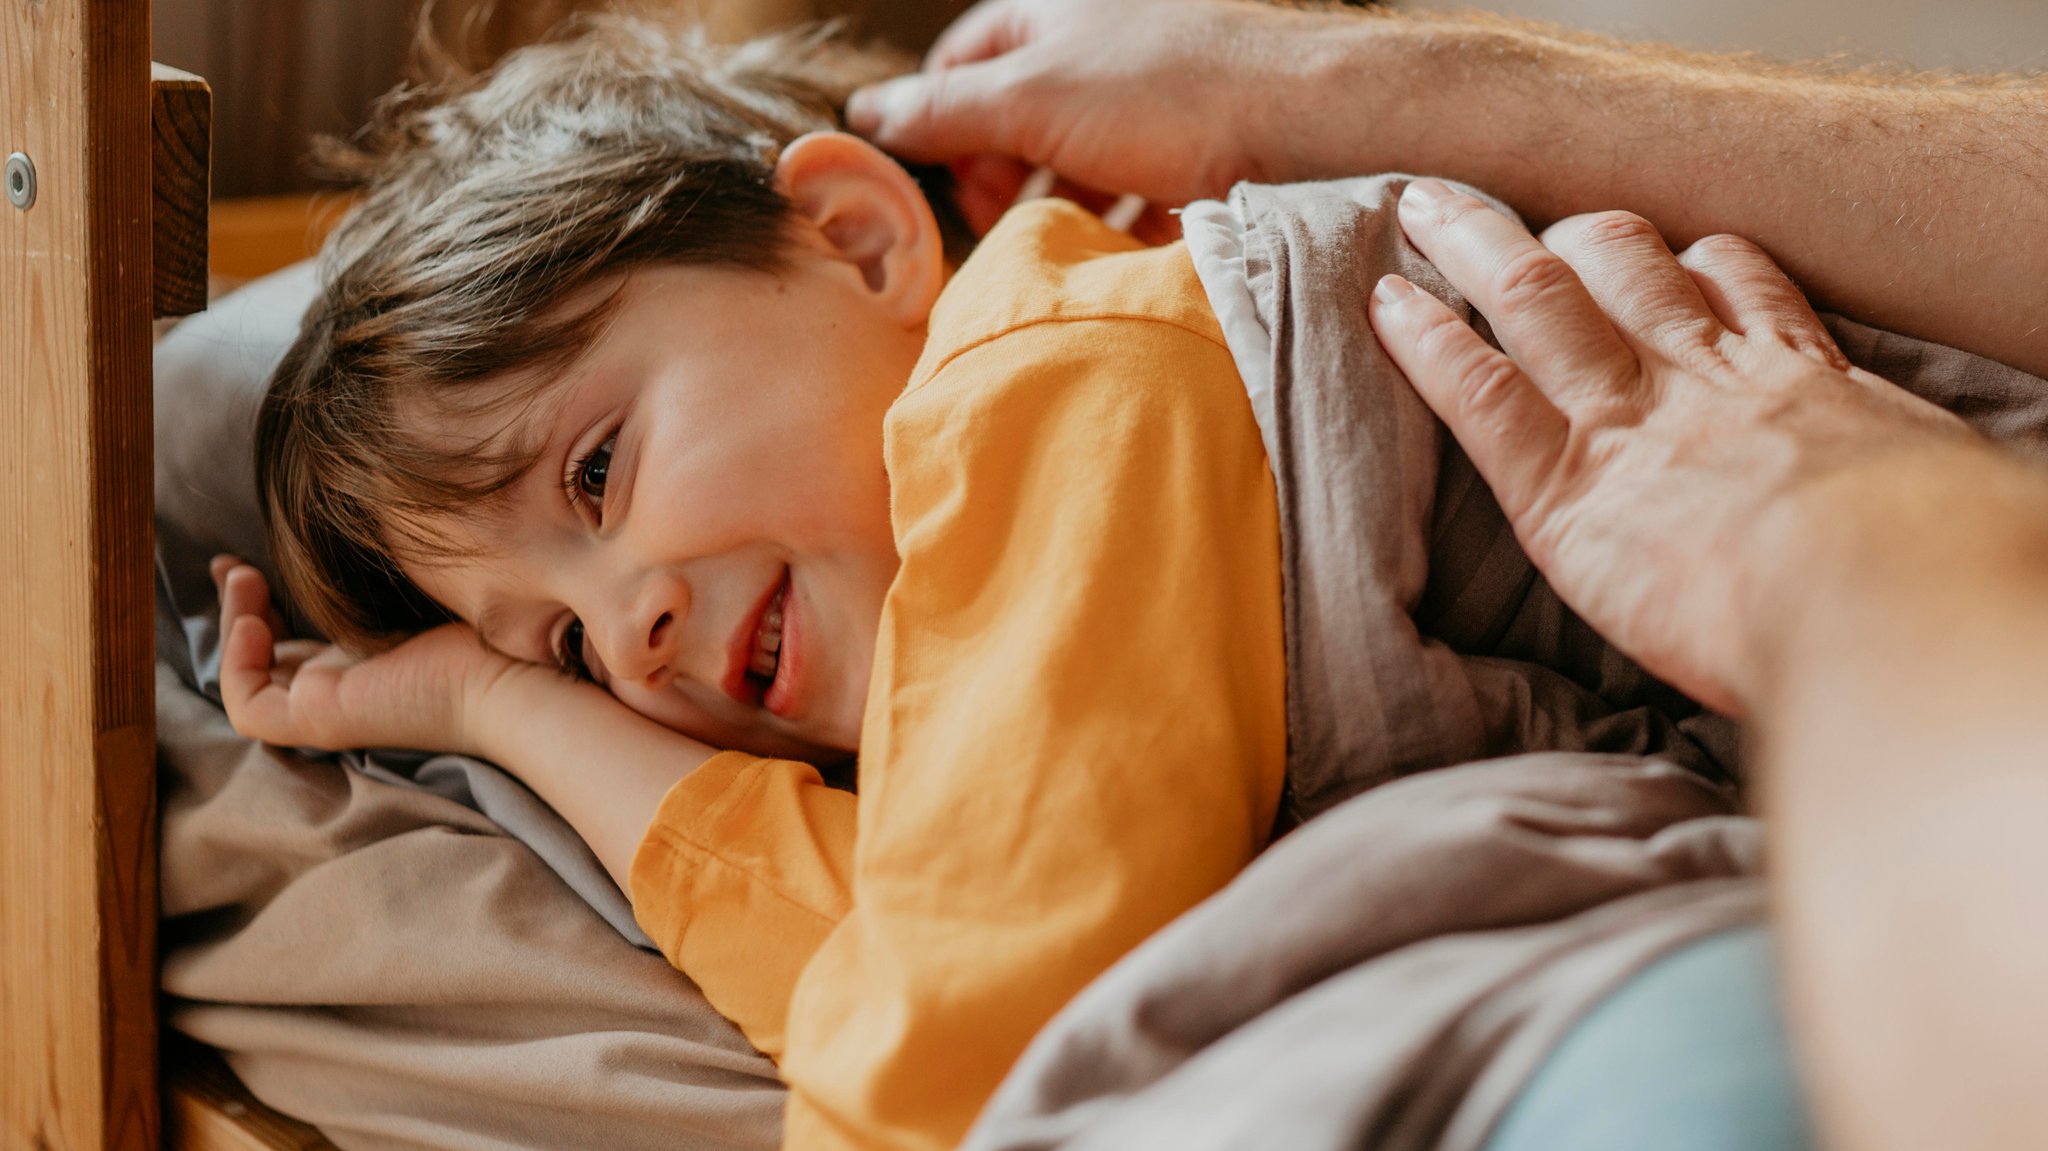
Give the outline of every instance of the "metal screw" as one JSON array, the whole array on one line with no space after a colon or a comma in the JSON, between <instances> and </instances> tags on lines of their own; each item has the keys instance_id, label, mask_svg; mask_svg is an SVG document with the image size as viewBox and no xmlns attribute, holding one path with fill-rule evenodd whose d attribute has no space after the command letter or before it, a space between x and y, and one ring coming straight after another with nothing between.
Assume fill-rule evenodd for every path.
<instances>
[{"instance_id":1,"label":"metal screw","mask_svg":"<svg viewBox=\"0 0 2048 1151\"><path fill-rule=\"evenodd\" d=\"M33 205L36 199L37 190L35 169L32 160L25 154L17 152L9 156L5 165L4 179L7 199L15 208L25 211Z\"/></svg>"}]
</instances>

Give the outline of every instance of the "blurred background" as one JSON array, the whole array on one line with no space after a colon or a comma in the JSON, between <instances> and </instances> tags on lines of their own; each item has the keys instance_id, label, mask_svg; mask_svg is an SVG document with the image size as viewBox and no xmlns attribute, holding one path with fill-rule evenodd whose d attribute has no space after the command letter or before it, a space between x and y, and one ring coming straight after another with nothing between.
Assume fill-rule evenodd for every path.
<instances>
[{"instance_id":1,"label":"blurred background","mask_svg":"<svg viewBox=\"0 0 2048 1151\"><path fill-rule=\"evenodd\" d=\"M360 124L371 101L399 81L420 15L420 0L153 0L154 60L206 77L214 92L214 192L217 197L241 197L307 190L317 185L304 163L308 138L317 133L345 133ZM970 5L966 0L695 0L682 5L722 36L740 37L772 27L810 19L844 16L864 33L919 53L953 17ZM493 56L535 39L577 9L605 7L603 0L435 0L429 18L438 38Z\"/></svg>"},{"instance_id":2,"label":"blurred background","mask_svg":"<svg viewBox=\"0 0 2048 1151\"><path fill-rule=\"evenodd\" d=\"M234 259L235 228L250 224L306 230L306 193L319 186L304 162L309 137L316 133L346 133L361 122L369 102L400 79L419 12L419 0L154 0L155 59L206 77L214 90L214 196L236 202L216 211L216 262ZM1404 6L1430 9L1481 8L1634 38L1652 38L1700 49L1753 50L1786 60L1845 55L1936 68L2004 70L2048 68L2048 0L1395 0ZM805 18L844 17L859 31L918 54L970 0L683 0L717 33L734 37ZM488 57L535 38L569 13L604 0L436 0L430 20L439 35Z\"/></svg>"}]
</instances>

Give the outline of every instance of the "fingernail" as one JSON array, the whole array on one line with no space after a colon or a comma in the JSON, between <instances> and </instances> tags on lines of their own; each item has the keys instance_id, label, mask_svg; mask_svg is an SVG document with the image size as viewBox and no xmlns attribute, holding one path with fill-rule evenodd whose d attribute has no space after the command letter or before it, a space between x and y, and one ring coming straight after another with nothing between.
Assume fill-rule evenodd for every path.
<instances>
[{"instance_id":1,"label":"fingernail","mask_svg":"<svg viewBox=\"0 0 2048 1151\"><path fill-rule=\"evenodd\" d=\"M1400 211L1407 212L1433 209L1453 193L1441 180L1426 178L1412 182L1404 189L1399 205Z\"/></svg>"},{"instance_id":2,"label":"fingernail","mask_svg":"<svg viewBox=\"0 0 2048 1151\"><path fill-rule=\"evenodd\" d=\"M1418 292L1413 284L1398 274L1387 274L1380 279L1374 291L1374 297L1382 304L1391 305L1403 302Z\"/></svg>"}]
</instances>

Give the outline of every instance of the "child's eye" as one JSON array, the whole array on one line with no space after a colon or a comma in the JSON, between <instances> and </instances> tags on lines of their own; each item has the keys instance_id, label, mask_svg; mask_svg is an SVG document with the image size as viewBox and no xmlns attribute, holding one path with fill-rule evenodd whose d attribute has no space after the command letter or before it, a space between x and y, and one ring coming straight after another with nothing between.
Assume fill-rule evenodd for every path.
<instances>
[{"instance_id":1,"label":"child's eye","mask_svg":"<svg viewBox=\"0 0 2048 1151\"><path fill-rule=\"evenodd\" d=\"M601 505L606 490L609 469L618 434L613 433L587 455L573 464L569 478L572 499L588 500L594 505Z\"/></svg>"},{"instance_id":2,"label":"child's eye","mask_svg":"<svg viewBox=\"0 0 2048 1151\"><path fill-rule=\"evenodd\" d=\"M589 669L585 656L585 629L581 620L572 617L563 631L555 657L558 666L563 673L580 682L593 682L594 678Z\"/></svg>"}]
</instances>

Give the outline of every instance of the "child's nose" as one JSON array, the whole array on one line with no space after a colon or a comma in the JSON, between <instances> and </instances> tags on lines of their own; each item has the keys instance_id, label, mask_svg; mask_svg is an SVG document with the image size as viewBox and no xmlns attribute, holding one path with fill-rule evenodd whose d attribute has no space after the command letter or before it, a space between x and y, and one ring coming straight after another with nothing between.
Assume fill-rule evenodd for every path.
<instances>
[{"instance_id":1,"label":"child's nose","mask_svg":"<svg viewBox=\"0 0 2048 1151\"><path fill-rule=\"evenodd\" d=\"M606 653L615 677L660 686L656 681L672 675L678 640L682 626L681 616L687 608L687 594L678 586L665 581L657 581L659 586L646 588L618 618L616 635L611 646L616 654Z\"/></svg>"}]
</instances>

